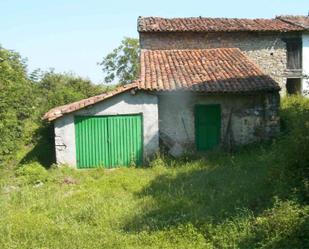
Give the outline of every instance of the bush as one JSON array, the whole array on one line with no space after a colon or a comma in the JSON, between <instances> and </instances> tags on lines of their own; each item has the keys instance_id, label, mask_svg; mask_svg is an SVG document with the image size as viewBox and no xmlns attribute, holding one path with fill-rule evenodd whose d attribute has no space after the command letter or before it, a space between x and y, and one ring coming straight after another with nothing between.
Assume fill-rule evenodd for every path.
<instances>
[{"instance_id":1,"label":"bush","mask_svg":"<svg viewBox=\"0 0 309 249\"><path fill-rule=\"evenodd\" d=\"M15 173L17 177L19 177L24 183L29 184L35 184L42 183L47 181L49 176L48 172L43 166L36 162L32 162L34 163L26 164L17 169Z\"/></svg>"},{"instance_id":2,"label":"bush","mask_svg":"<svg viewBox=\"0 0 309 249\"><path fill-rule=\"evenodd\" d=\"M254 244L259 245L263 248L308 248L309 242L307 235L309 232L308 222L309 222L308 218L309 212L308 207L302 207L296 203L292 201L285 201L285 202L277 200L272 208L264 212L262 216L256 218L252 231L254 235L254 240L249 244Z\"/></svg>"},{"instance_id":3,"label":"bush","mask_svg":"<svg viewBox=\"0 0 309 249\"><path fill-rule=\"evenodd\" d=\"M283 99L281 105L281 115L282 129L285 134L285 139L282 139L282 142L286 149L285 152L289 154L284 153L283 156L287 159L292 159L288 162L294 165L297 164L302 167L309 162L309 154L307 153L309 150L309 99L299 96L295 96L293 97L288 97Z\"/></svg>"},{"instance_id":4,"label":"bush","mask_svg":"<svg viewBox=\"0 0 309 249\"><path fill-rule=\"evenodd\" d=\"M16 157L16 152L26 145L38 143L39 139L47 141L48 137L44 130L44 124L41 120L42 115L51 108L62 105L99 94L111 90L109 88L93 84L90 80L82 78L70 73L56 73L52 70L45 72L36 70L28 76L27 63L18 53L2 48L0 44L0 56L3 60L0 64L0 164ZM43 130L44 134L39 133Z\"/></svg>"},{"instance_id":5,"label":"bush","mask_svg":"<svg viewBox=\"0 0 309 249\"><path fill-rule=\"evenodd\" d=\"M35 88L27 77L26 66L25 61L18 53L4 49L0 45L0 56L3 60L0 64L0 163L5 160L5 158L13 154L17 150L19 143L24 137L25 120L29 118L32 112L36 102L32 99L33 93Z\"/></svg>"},{"instance_id":6,"label":"bush","mask_svg":"<svg viewBox=\"0 0 309 249\"><path fill-rule=\"evenodd\" d=\"M308 179L309 151L309 99L301 96L294 96L283 98L281 105L281 117L283 136L280 138L273 144L272 149L274 156L278 168L284 176L289 178L297 184L297 191L304 191L301 196L306 196L308 193Z\"/></svg>"},{"instance_id":7,"label":"bush","mask_svg":"<svg viewBox=\"0 0 309 249\"><path fill-rule=\"evenodd\" d=\"M156 157L152 159L149 164L149 167L154 168L162 168L166 167L166 161L164 159L163 155L158 154L155 156Z\"/></svg>"}]
</instances>

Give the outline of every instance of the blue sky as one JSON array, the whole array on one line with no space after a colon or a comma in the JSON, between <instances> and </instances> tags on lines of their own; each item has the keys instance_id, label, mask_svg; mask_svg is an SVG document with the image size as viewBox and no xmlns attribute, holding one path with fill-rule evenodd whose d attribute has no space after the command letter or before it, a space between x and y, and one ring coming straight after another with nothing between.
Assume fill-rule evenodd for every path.
<instances>
[{"instance_id":1,"label":"blue sky","mask_svg":"<svg viewBox=\"0 0 309 249\"><path fill-rule=\"evenodd\" d=\"M210 1L204 0L162 0L148 1L134 0L126 1L112 0L106 1L100 0L0 0L0 43L3 47L20 52L23 57L27 57L30 71L37 68L43 69L54 68L57 72L70 71L80 76L87 77L97 83L103 81L103 74L97 64L105 55L118 45L124 36L137 37L136 22L138 16L188 17L193 16L216 17L269 18L281 14L298 14L307 15L309 10L309 0L303 0L214 0Z\"/></svg>"}]
</instances>

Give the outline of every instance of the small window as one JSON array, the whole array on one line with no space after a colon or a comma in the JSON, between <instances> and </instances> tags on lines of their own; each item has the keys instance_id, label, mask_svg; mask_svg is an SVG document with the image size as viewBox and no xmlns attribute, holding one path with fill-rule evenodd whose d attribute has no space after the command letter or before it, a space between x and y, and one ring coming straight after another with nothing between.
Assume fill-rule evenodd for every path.
<instances>
[{"instance_id":1,"label":"small window","mask_svg":"<svg viewBox=\"0 0 309 249\"><path fill-rule=\"evenodd\" d=\"M302 65L302 41L299 39L290 39L286 41L287 51L287 69L301 69Z\"/></svg>"},{"instance_id":2,"label":"small window","mask_svg":"<svg viewBox=\"0 0 309 249\"><path fill-rule=\"evenodd\" d=\"M301 79L299 78L288 78L287 81L286 86L287 94L300 94L301 92Z\"/></svg>"}]
</instances>

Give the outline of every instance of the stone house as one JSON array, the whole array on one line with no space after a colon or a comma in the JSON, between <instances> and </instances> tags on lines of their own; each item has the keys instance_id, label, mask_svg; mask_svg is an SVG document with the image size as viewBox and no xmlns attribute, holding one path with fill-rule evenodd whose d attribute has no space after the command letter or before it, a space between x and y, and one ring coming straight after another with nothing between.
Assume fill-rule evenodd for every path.
<instances>
[{"instance_id":1,"label":"stone house","mask_svg":"<svg viewBox=\"0 0 309 249\"><path fill-rule=\"evenodd\" d=\"M300 67L302 70L302 76L309 76L309 16L278 16L277 19L279 19L290 24L291 24L295 25L304 29L302 32L301 36L298 37L294 42L294 50L296 55L297 53L300 58ZM308 77L302 77L300 78L296 76L294 80L296 83L296 89L300 89L300 91L304 93L308 96L309 90L309 81Z\"/></svg>"},{"instance_id":2,"label":"stone house","mask_svg":"<svg viewBox=\"0 0 309 249\"><path fill-rule=\"evenodd\" d=\"M301 16L279 16L274 19L254 19L208 18L176 18L172 19L153 17L140 17L138 20L138 28L140 35L141 49L187 49L230 48L238 48L262 69L265 73L269 75L278 83L281 88L281 95L292 93L300 92L305 89L305 84L302 84L302 65L307 68L309 67L309 62L301 60L306 58L308 53L304 47L302 50L302 43L308 47L308 34L305 33L308 28L309 17ZM302 25L296 25L296 18Z\"/></svg>"},{"instance_id":3,"label":"stone house","mask_svg":"<svg viewBox=\"0 0 309 249\"><path fill-rule=\"evenodd\" d=\"M277 19L246 19L180 18L173 19L146 17L139 17L138 22L141 49L140 64L140 77L130 84L119 87L113 91L55 108L45 114L44 119L54 122L55 132L55 146L57 162L71 165L78 168L105 167L114 167L133 164L141 164L150 158L163 147L171 154L176 157L185 153L204 152L220 147L231 147L268 139L279 133L279 118L278 113L280 98L280 86L286 92L288 77L298 75L298 71L287 67L288 57L286 41L299 36L305 28Z\"/></svg>"}]
</instances>

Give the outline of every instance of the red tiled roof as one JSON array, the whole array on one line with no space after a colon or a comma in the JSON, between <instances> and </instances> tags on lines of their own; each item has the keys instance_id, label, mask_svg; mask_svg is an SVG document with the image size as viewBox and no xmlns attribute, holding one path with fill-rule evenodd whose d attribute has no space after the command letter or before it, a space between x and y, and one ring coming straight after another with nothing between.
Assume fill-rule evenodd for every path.
<instances>
[{"instance_id":1,"label":"red tiled roof","mask_svg":"<svg viewBox=\"0 0 309 249\"><path fill-rule=\"evenodd\" d=\"M215 49L177 50L141 50L141 72L140 79L133 83L121 86L112 91L65 105L53 108L44 115L43 119L50 121L54 120L64 115L84 108L102 101L129 90L134 89L157 91L187 90L208 93L236 93L279 90L278 84L273 79L266 75L255 65L237 48L218 48Z\"/></svg>"},{"instance_id":2,"label":"red tiled roof","mask_svg":"<svg viewBox=\"0 0 309 249\"><path fill-rule=\"evenodd\" d=\"M112 97L116 95L135 88L138 86L135 82L133 83L118 87L115 90L95 96L68 104L66 105L56 107L48 111L43 117L43 119L50 121L54 120L64 115L65 114L73 112L84 108L91 105L95 104L104 100Z\"/></svg>"},{"instance_id":3,"label":"red tiled roof","mask_svg":"<svg viewBox=\"0 0 309 249\"><path fill-rule=\"evenodd\" d=\"M276 18L286 22L290 24L293 24L306 29L309 30L309 16L299 16L287 15L283 15L281 16L277 16Z\"/></svg>"},{"instance_id":4,"label":"red tiled roof","mask_svg":"<svg viewBox=\"0 0 309 249\"><path fill-rule=\"evenodd\" d=\"M302 31L304 28L276 19L251 19L229 18L210 18L202 17L180 18L175 18L147 17L138 17L138 32L184 32L188 31L195 32L222 32L245 31L272 31L277 32L298 31Z\"/></svg>"},{"instance_id":5,"label":"red tiled roof","mask_svg":"<svg viewBox=\"0 0 309 249\"><path fill-rule=\"evenodd\" d=\"M164 90L191 90L212 93L225 93L246 92L266 90L280 90L279 86L273 79L266 75L237 48L219 48L215 49L176 50L141 50L141 73L139 85L139 89L163 91Z\"/></svg>"}]
</instances>

